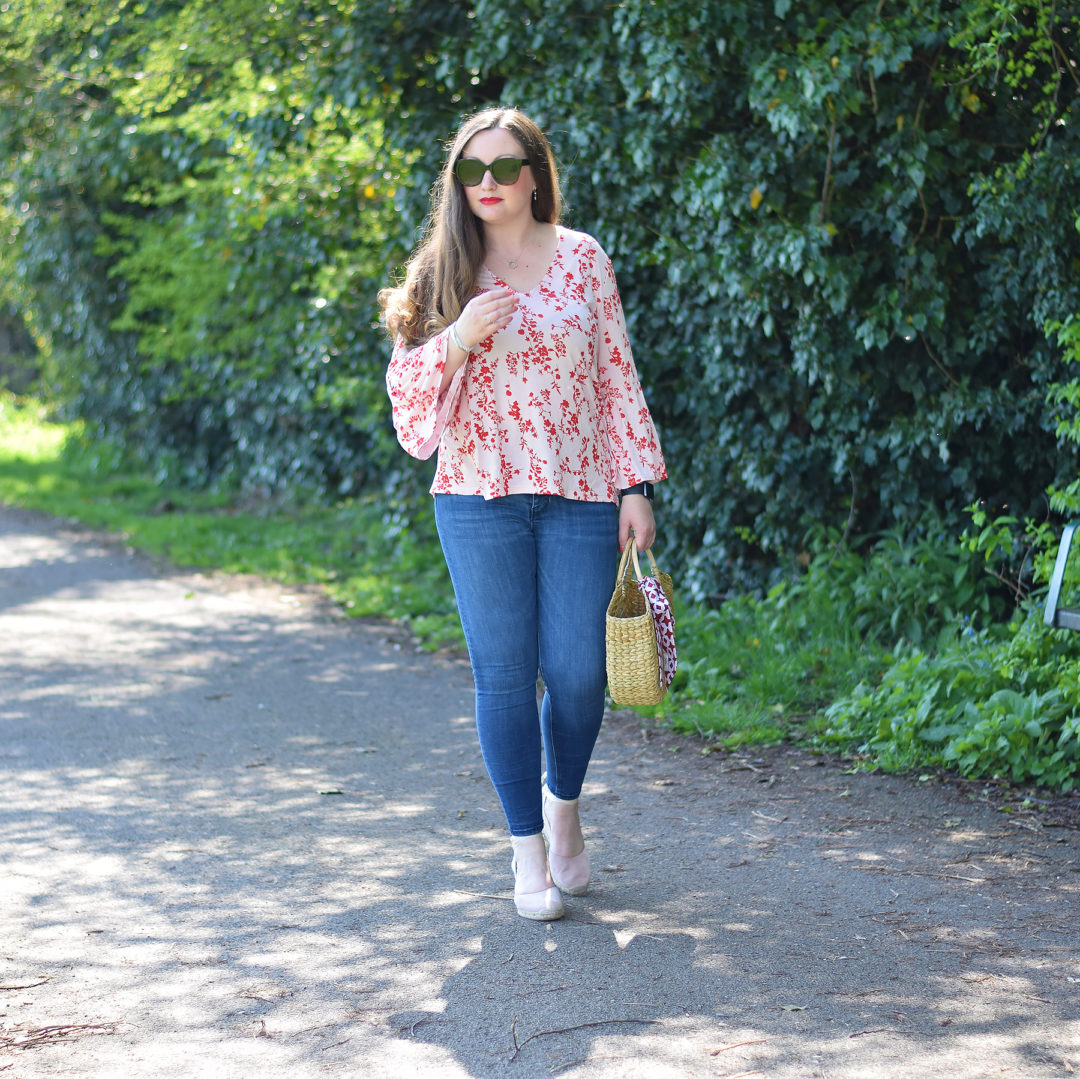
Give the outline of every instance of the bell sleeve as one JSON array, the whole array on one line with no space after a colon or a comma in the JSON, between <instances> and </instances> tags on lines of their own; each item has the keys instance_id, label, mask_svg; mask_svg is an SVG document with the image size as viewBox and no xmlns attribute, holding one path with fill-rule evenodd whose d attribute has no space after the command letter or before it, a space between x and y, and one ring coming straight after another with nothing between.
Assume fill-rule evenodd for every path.
<instances>
[{"instance_id":1,"label":"bell sleeve","mask_svg":"<svg viewBox=\"0 0 1080 1079\"><path fill-rule=\"evenodd\" d=\"M630 346L613 266L609 258L601 252L595 268L595 283L598 321L597 338L597 354L601 419L610 452L616 489L622 489L643 481L658 481L668 477L655 426L643 394Z\"/></svg>"},{"instance_id":2,"label":"bell sleeve","mask_svg":"<svg viewBox=\"0 0 1080 1079\"><path fill-rule=\"evenodd\" d=\"M393 422L399 443L411 455L422 460L428 459L436 450L449 420L459 400L467 364L462 364L444 393L439 393L447 358L449 330L445 330L421 345L409 349L399 337L395 346L386 376L387 389L391 401Z\"/></svg>"}]
</instances>

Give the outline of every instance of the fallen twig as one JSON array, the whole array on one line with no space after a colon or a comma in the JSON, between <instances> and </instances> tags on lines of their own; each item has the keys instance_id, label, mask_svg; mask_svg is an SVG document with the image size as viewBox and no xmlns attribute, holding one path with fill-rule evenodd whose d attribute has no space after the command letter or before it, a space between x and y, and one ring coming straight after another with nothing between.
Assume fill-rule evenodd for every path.
<instances>
[{"instance_id":1,"label":"fallen twig","mask_svg":"<svg viewBox=\"0 0 1080 1079\"><path fill-rule=\"evenodd\" d=\"M32 1048L52 1040L58 1039L77 1032L98 1033L115 1033L116 1022L99 1024L60 1024L30 1029L21 1034L8 1034L0 1033L0 1048L16 1048L21 1049Z\"/></svg>"},{"instance_id":2,"label":"fallen twig","mask_svg":"<svg viewBox=\"0 0 1080 1079\"><path fill-rule=\"evenodd\" d=\"M711 1051L710 1056L716 1056L723 1052L743 1046L759 1044L764 1044L766 1039L758 1039L756 1040L750 1040L731 1044Z\"/></svg>"},{"instance_id":3,"label":"fallen twig","mask_svg":"<svg viewBox=\"0 0 1080 1079\"><path fill-rule=\"evenodd\" d=\"M566 1033L577 1030L613 1024L624 1024L628 1023L644 1025L659 1025L659 1020L625 1018L623 1019L612 1019L587 1022L568 1027L539 1031L529 1036L519 1043L516 1037L516 1018L512 1026L512 1035L515 1047L514 1052L510 1058L510 1062L514 1061L527 1043L541 1037L554 1034Z\"/></svg>"}]
</instances>

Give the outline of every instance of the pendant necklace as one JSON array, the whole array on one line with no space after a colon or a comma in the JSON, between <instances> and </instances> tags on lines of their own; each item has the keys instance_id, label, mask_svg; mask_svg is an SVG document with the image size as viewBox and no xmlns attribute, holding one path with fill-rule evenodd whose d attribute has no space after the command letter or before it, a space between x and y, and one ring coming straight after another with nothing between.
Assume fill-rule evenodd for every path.
<instances>
[{"instance_id":1,"label":"pendant necklace","mask_svg":"<svg viewBox=\"0 0 1080 1079\"><path fill-rule=\"evenodd\" d=\"M515 270L518 268L520 261L529 245L529 240L527 239L520 252L516 257L507 259L507 265L511 270Z\"/></svg>"}]
</instances>

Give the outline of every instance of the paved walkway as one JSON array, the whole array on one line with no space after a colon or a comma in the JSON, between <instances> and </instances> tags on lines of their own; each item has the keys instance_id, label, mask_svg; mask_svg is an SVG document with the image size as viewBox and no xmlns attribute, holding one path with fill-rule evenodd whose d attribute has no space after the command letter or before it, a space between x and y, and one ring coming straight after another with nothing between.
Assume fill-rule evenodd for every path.
<instances>
[{"instance_id":1,"label":"paved walkway","mask_svg":"<svg viewBox=\"0 0 1080 1079\"><path fill-rule=\"evenodd\" d=\"M1080 864L1074 830L1031 830L943 785L853 773L793 751L746 759L701 756L694 745L661 734L646 740L632 715L608 719L586 789L585 823L598 880L561 923L529 923L514 915L501 817L474 740L469 672L460 662L417 654L390 628L344 622L317 600L248 580L218 579L163 568L47 519L0 507L0 1074L16 1076L251 1077L675 1077L1064 1077L1080 1070Z\"/></svg>"}]
</instances>

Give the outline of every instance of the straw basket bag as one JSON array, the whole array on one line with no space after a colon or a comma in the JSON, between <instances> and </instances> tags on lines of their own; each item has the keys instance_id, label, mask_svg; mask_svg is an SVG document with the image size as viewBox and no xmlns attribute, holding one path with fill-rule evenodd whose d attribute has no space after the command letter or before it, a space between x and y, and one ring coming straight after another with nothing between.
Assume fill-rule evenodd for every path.
<instances>
[{"instance_id":1,"label":"straw basket bag","mask_svg":"<svg viewBox=\"0 0 1080 1079\"><path fill-rule=\"evenodd\" d=\"M645 581L646 591L652 583L642 576L635 541L631 538L625 547L620 561L614 591L606 613L606 662L609 694L616 704L630 706L659 704L663 699L674 671L674 635L670 609L673 598L673 585L671 576L659 571L651 550L646 552L652 567L652 576L660 588L651 588L655 600L667 608L659 649L656 615L640 582ZM629 574L632 563L633 577Z\"/></svg>"}]
</instances>

